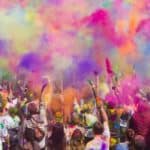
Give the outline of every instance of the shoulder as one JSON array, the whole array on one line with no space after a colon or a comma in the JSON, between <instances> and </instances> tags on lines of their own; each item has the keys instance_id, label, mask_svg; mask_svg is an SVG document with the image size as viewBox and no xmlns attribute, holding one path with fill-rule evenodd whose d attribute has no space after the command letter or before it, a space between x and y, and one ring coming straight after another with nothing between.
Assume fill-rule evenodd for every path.
<instances>
[{"instance_id":1,"label":"shoulder","mask_svg":"<svg viewBox=\"0 0 150 150\"><path fill-rule=\"evenodd\" d=\"M100 139L102 140L100 140L95 139L87 143L86 148L85 150L88 150L97 149L95 150L100 149L108 149L109 148L109 144L104 140Z\"/></svg>"},{"instance_id":2,"label":"shoulder","mask_svg":"<svg viewBox=\"0 0 150 150\"><path fill-rule=\"evenodd\" d=\"M85 150L90 150L93 146L93 140L89 142L86 144L86 146Z\"/></svg>"},{"instance_id":3,"label":"shoulder","mask_svg":"<svg viewBox=\"0 0 150 150\"><path fill-rule=\"evenodd\" d=\"M6 115L3 119L4 123L6 121L8 123L12 123L13 122L13 118L9 115Z\"/></svg>"}]
</instances>

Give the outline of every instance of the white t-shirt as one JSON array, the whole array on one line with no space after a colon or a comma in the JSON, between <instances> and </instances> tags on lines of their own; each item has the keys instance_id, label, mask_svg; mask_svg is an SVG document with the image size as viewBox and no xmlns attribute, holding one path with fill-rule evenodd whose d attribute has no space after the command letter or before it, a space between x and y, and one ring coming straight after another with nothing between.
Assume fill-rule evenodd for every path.
<instances>
[{"instance_id":1,"label":"white t-shirt","mask_svg":"<svg viewBox=\"0 0 150 150\"><path fill-rule=\"evenodd\" d=\"M14 128L15 128L19 127L20 121L21 121L19 117L17 116L16 116L13 118L14 122Z\"/></svg>"},{"instance_id":2,"label":"white t-shirt","mask_svg":"<svg viewBox=\"0 0 150 150\"><path fill-rule=\"evenodd\" d=\"M2 115L4 116L0 116L0 141L3 142L5 141L5 137L9 136L8 135L8 129L12 128L14 126L14 122L12 118L8 115Z\"/></svg>"},{"instance_id":3,"label":"white t-shirt","mask_svg":"<svg viewBox=\"0 0 150 150\"><path fill-rule=\"evenodd\" d=\"M3 115L5 116L0 116L0 124L2 124L8 129L15 128L15 126L16 128L15 123L13 119L10 115Z\"/></svg>"},{"instance_id":4,"label":"white t-shirt","mask_svg":"<svg viewBox=\"0 0 150 150\"><path fill-rule=\"evenodd\" d=\"M105 122L104 125L104 130L103 135L98 135L94 137L94 139L87 143L85 150L109 150L109 145L110 133L108 125L109 124Z\"/></svg>"},{"instance_id":5,"label":"white t-shirt","mask_svg":"<svg viewBox=\"0 0 150 150\"><path fill-rule=\"evenodd\" d=\"M20 120L18 116L17 116L13 118L9 115L3 115L5 116L0 116L0 136L3 142L4 137L8 136L8 129L10 129L14 128L19 127L19 124Z\"/></svg>"}]
</instances>

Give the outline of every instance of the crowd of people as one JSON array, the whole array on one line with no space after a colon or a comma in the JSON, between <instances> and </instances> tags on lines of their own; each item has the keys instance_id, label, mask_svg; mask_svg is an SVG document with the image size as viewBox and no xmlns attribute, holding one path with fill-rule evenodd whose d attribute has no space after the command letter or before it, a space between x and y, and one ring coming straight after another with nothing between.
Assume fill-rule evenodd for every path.
<instances>
[{"instance_id":1,"label":"crowd of people","mask_svg":"<svg viewBox=\"0 0 150 150\"><path fill-rule=\"evenodd\" d=\"M75 102L69 120L63 120L63 111L58 111L54 115L50 108L49 110L45 103L38 94L31 91L28 85L23 86L23 85L18 84L18 82L12 85L7 81L3 81L0 86L0 150L110 150L150 150L150 108L148 100L140 103L135 108L132 106L116 106L112 103L107 102L102 100L101 98L97 97L92 101L80 104L76 100Z\"/></svg>"}]
</instances>

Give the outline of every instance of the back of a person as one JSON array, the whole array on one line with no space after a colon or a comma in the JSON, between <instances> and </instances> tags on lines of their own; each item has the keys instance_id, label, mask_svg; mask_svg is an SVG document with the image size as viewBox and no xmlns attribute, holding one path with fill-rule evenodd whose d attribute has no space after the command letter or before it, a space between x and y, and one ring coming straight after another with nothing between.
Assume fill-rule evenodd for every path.
<instances>
[{"instance_id":1,"label":"back of a person","mask_svg":"<svg viewBox=\"0 0 150 150\"><path fill-rule=\"evenodd\" d=\"M50 150L65 150L66 149L65 140L64 138L62 141L57 140L59 141L56 142L51 139L50 138L47 146L47 149Z\"/></svg>"},{"instance_id":2,"label":"back of a person","mask_svg":"<svg viewBox=\"0 0 150 150\"><path fill-rule=\"evenodd\" d=\"M134 130L130 129L127 129L127 130L124 136L124 141L122 141L122 142L117 144L115 150L134 150L133 146L134 148L134 140L135 134Z\"/></svg>"},{"instance_id":3,"label":"back of a person","mask_svg":"<svg viewBox=\"0 0 150 150\"><path fill-rule=\"evenodd\" d=\"M150 150L146 147L145 138L144 137L140 135L136 135L134 139L134 149L137 150Z\"/></svg>"},{"instance_id":4,"label":"back of a person","mask_svg":"<svg viewBox=\"0 0 150 150\"><path fill-rule=\"evenodd\" d=\"M84 150L83 136L81 131L79 129L75 129L72 135L70 143L70 149L73 150Z\"/></svg>"},{"instance_id":5,"label":"back of a person","mask_svg":"<svg viewBox=\"0 0 150 150\"><path fill-rule=\"evenodd\" d=\"M145 106L146 104L144 106L144 103L141 107L141 109L134 114L130 121L129 126L131 128L136 131L135 132L135 133L141 135L145 138L146 142L146 150L149 150L150 148L150 143L149 145L150 141L150 116L149 118L150 114L150 108L149 106Z\"/></svg>"},{"instance_id":6,"label":"back of a person","mask_svg":"<svg viewBox=\"0 0 150 150\"><path fill-rule=\"evenodd\" d=\"M65 150L66 143L65 138L64 128L62 124L60 123L55 123L57 124L53 125L52 130L52 134L50 138L48 140L48 150Z\"/></svg>"},{"instance_id":7,"label":"back of a person","mask_svg":"<svg viewBox=\"0 0 150 150\"><path fill-rule=\"evenodd\" d=\"M96 122L93 127L94 139L87 143L86 148L86 150L109 150L110 132L109 131L108 123L106 122L103 123L103 124L100 122Z\"/></svg>"},{"instance_id":8,"label":"back of a person","mask_svg":"<svg viewBox=\"0 0 150 150\"><path fill-rule=\"evenodd\" d=\"M108 144L105 142L107 141L105 141L100 138L94 138L92 141L88 142L86 146L86 150L109 150Z\"/></svg>"}]
</instances>

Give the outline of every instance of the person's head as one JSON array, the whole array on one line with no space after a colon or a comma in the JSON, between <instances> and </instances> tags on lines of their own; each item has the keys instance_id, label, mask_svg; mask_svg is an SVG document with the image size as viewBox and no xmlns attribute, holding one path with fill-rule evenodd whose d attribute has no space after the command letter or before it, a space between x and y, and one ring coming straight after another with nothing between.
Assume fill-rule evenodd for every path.
<instances>
[{"instance_id":1,"label":"person's head","mask_svg":"<svg viewBox=\"0 0 150 150\"><path fill-rule=\"evenodd\" d=\"M93 131L95 135L101 135L103 133L104 129L103 124L100 122L96 122L93 127Z\"/></svg>"},{"instance_id":2,"label":"person's head","mask_svg":"<svg viewBox=\"0 0 150 150\"><path fill-rule=\"evenodd\" d=\"M78 129L75 129L71 137L71 146L76 147L77 148L81 146L83 142L83 136L82 132Z\"/></svg>"},{"instance_id":3,"label":"person's head","mask_svg":"<svg viewBox=\"0 0 150 150\"><path fill-rule=\"evenodd\" d=\"M81 131L79 129L75 129L72 135L71 139L77 141L81 142L79 141L81 141L83 136Z\"/></svg>"},{"instance_id":4,"label":"person's head","mask_svg":"<svg viewBox=\"0 0 150 150\"><path fill-rule=\"evenodd\" d=\"M35 103L29 103L28 106L28 111L30 115L32 115L37 114L38 110L38 109Z\"/></svg>"},{"instance_id":5,"label":"person's head","mask_svg":"<svg viewBox=\"0 0 150 150\"><path fill-rule=\"evenodd\" d=\"M134 130L130 129L127 129L126 134L127 139L128 141L132 141L134 138L135 134Z\"/></svg>"},{"instance_id":6,"label":"person's head","mask_svg":"<svg viewBox=\"0 0 150 150\"><path fill-rule=\"evenodd\" d=\"M135 150L144 150L146 146L145 140L143 136L139 135L136 135L134 139L134 146Z\"/></svg>"}]
</instances>

